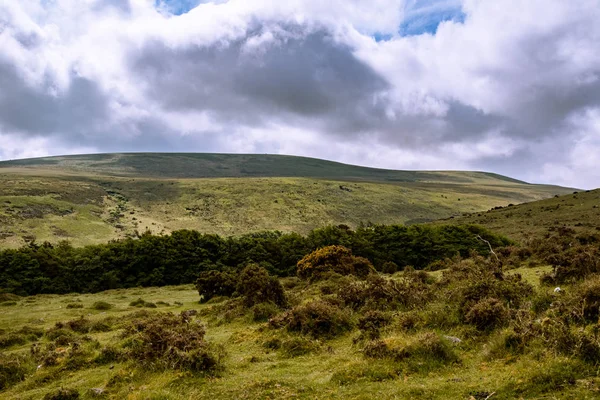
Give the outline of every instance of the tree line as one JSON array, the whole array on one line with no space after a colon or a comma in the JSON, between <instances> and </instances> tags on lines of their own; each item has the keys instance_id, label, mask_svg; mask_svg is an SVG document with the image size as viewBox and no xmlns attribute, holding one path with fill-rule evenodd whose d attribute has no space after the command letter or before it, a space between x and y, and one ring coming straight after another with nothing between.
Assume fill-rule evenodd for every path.
<instances>
[{"instance_id":1,"label":"tree line","mask_svg":"<svg viewBox=\"0 0 600 400\"><path fill-rule=\"evenodd\" d=\"M354 255L368 258L377 269L402 269L408 265L421 270L436 261L459 254L466 256L473 250L485 255L489 253L489 245L476 237L478 236L488 241L495 248L510 244L509 240L478 226L379 225L360 227L355 230L341 225L315 229L305 236L294 233L270 231L227 237L190 230L179 230L167 235L156 235L146 232L137 237L82 247L73 247L67 240L54 245L46 242L41 244L31 243L18 249L7 249L0 251L0 291L24 295L48 293L88 293L111 289L145 286L160 286L193 283L202 271L244 267L250 263L256 263L275 275L286 276L295 274L296 264L302 257L318 248L331 245L341 245L351 249Z\"/></svg>"}]
</instances>

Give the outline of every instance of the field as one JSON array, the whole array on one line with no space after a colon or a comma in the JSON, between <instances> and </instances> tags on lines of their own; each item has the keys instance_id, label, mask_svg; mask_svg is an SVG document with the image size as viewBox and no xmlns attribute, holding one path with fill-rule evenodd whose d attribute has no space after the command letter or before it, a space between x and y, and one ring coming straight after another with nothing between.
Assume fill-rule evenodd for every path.
<instances>
[{"instance_id":1,"label":"field","mask_svg":"<svg viewBox=\"0 0 600 400\"><path fill-rule=\"evenodd\" d=\"M569 193L573 190L554 186L531 185L493 174L473 172L426 172L378 170L298 157L275 156L219 155L137 154L133 155L112 155L78 156L24 160L0 163L0 247L18 247L31 240L57 242L65 239L78 246L127 237L149 230L155 233L167 233L183 228L224 235L235 235L264 230L305 233L327 224L345 224L353 228L362 223L409 224L429 221L550 197L556 194Z\"/></svg>"},{"instance_id":2,"label":"field","mask_svg":"<svg viewBox=\"0 0 600 400\"><path fill-rule=\"evenodd\" d=\"M501 233L513 239L524 243L533 238L542 236L549 232L554 232L558 230L567 228L578 234L600 234L600 189L576 192L567 195L554 197L549 199L481 212L438 221L435 224L475 224L483 226L495 232Z\"/></svg>"},{"instance_id":3,"label":"field","mask_svg":"<svg viewBox=\"0 0 600 400\"><path fill-rule=\"evenodd\" d=\"M93 322L107 321L111 327L107 331L75 336L96 345L86 347L85 365L67 367L62 359L57 366L42 366L20 383L3 393L4 399L39 399L62 388L76 389L83 398L174 399L203 398L219 399L238 398L373 398L374 394L383 399L483 399L487 397L499 399L521 398L586 399L598 398L599 378L570 379L580 366L568 357L557 357L548 350L541 349L521 355L490 356L490 348L498 340L498 335L481 335L460 326L434 329L438 334L462 338L462 342L451 346L458 359L445 365L411 364L384 359L366 358L356 330L330 339L308 339L301 335L276 331L269 328L267 323L253 322L250 314L223 313L218 311L223 302L198 304L198 292L191 286L109 291L85 295L42 295L19 299L15 305L3 305L0 317L0 328L6 331L17 331L25 326L49 331L59 321L72 321L82 317ZM147 371L130 362L95 363L102 349L119 342L121 330L116 321L126 321L133 312L141 310L129 304L139 298L158 305L156 312L198 310L207 331L206 340L225 348L224 369L213 377L181 371ZM384 330L385 341L397 345L409 343L422 336L419 329L406 331L397 323ZM300 298L300 302L323 296L325 283L310 285L301 283L288 291L290 297ZM295 340L311 349L300 349L297 354L265 347L274 337L286 341ZM512 273L526 272L537 287L539 280L534 277L548 270L543 267L535 269L512 270ZM93 309L96 302L107 302L114 306L111 310L101 311ZM30 344L11 347L10 353L29 352ZM61 350L67 360L71 345L66 344ZM402 280L402 272L393 277ZM291 279L283 282L290 287ZM81 308L69 308L74 304Z\"/></svg>"}]
</instances>

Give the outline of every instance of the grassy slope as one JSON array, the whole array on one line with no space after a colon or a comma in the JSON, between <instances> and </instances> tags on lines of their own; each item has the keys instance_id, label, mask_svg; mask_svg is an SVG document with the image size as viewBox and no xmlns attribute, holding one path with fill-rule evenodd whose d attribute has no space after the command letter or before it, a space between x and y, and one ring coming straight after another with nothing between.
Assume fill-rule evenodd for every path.
<instances>
[{"instance_id":1,"label":"grassy slope","mask_svg":"<svg viewBox=\"0 0 600 400\"><path fill-rule=\"evenodd\" d=\"M423 172L378 170L300 157L252 155L185 154L118 154L43 158L0 163L0 247L21 246L28 239L56 242L67 238L76 245L104 242L148 229L156 233L186 228L227 235L238 234L267 229L305 233L324 224L344 224L355 226L361 223L416 223L487 209L496 206L541 199L571 190L562 187L526 184L493 174L473 172Z\"/></svg>"},{"instance_id":2,"label":"grassy slope","mask_svg":"<svg viewBox=\"0 0 600 400\"><path fill-rule=\"evenodd\" d=\"M262 324L253 322L248 317L226 322L219 316L202 317L207 324L207 340L224 345L228 354L225 363L225 372L219 378L204 378L173 371L161 372L144 372L129 364L115 363L88 369L52 373L43 367L20 384L1 394L3 399L40 399L47 393L62 387L77 388L85 399L95 398L89 390L108 387L111 398L146 399L190 399L270 398L369 399L376 395L382 399L468 399L472 393L496 393L494 397L500 399L513 398L515 387L523 387L525 398L568 398L591 399L596 395L598 382L578 382L562 392L532 395L530 381L538 372L569 360L541 354L531 354L509 359L487 360L480 346L466 341L455 349L460 353L460 365L451 365L428 372L406 372L396 375L397 365L390 361L366 359L361 353L361 346L352 344L356 332L323 343L322 351L290 359L278 352L269 352L260 345L274 334ZM185 309L207 310L211 304L198 305L198 293L190 286L119 290L87 295L40 295L22 299L13 306L3 306L0 315L0 329L16 330L25 325L49 329L55 322L75 319L82 315L94 321L110 316L122 316L137 310L128 304L140 297L147 301L181 302L182 305L159 306L159 310L178 312ZM118 341L118 331L89 334L103 346ZM393 327L386 335L396 342L410 341L413 334ZM301 287L294 289L295 295L307 299L318 294L318 287L307 288ZM106 301L116 306L105 313L90 308L95 301ZM79 302L84 309L66 309L66 303ZM464 332L440 329L439 333L462 336ZM12 347L11 352L28 351L28 345ZM513 272L534 271L526 269ZM117 383L110 387L110 380Z\"/></svg>"},{"instance_id":3,"label":"grassy slope","mask_svg":"<svg viewBox=\"0 0 600 400\"><path fill-rule=\"evenodd\" d=\"M83 173L132 177L175 178L267 177L303 177L340 179L365 179L369 181L407 182L439 182L466 183L478 180L495 180L516 183L525 183L511 178L491 173L462 171L412 171L388 170L362 167L313 158L279 155L245 154L183 153L124 153L122 154L103 154L38 158L0 162L0 169L14 167L32 169L43 168L50 171L66 171Z\"/></svg>"},{"instance_id":4,"label":"grassy slope","mask_svg":"<svg viewBox=\"0 0 600 400\"><path fill-rule=\"evenodd\" d=\"M532 237L540 237L551 229L556 229L560 227L567 227L574 230L578 233L600 233L600 189L579 192L529 203L463 216L435 222L441 224L476 224L484 226L496 232L504 234L516 240L524 241Z\"/></svg>"}]
</instances>

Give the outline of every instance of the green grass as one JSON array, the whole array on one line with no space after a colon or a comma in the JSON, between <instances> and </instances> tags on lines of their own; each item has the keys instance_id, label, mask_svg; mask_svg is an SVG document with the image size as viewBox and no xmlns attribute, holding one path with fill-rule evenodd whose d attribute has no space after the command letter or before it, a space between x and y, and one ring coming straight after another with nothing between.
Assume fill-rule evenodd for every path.
<instances>
[{"instance_id":1,"label":"green grass","mask_svg":"<svg viewBox=\"0 0 600 400\"><path fill-rule=\"evenodd\" d=\"M447 224L477 224L521 242L526 243L530 238L541 237L548 232L566 228L572 229L578 234L600 234L600 189L578 192L556 197L485 212L480 212L436 222Z\"/></svg>"},{"instance_id":2,"label":"green grass","mask_svg":"<svg viewBox=\"0 0 600 400\"><path fill-rule=\"evenodd\" d=\"M402 363L384 359L365 359L359 345L353 343L356 331L331 340L318 342L319 351L291 358L281 352L265 349L261 344L272 337L298 337L274 332L262 324L252 322L248 315L225 321L221 311L209 311L220 304L198 304L198 293L189 286L117 290L94 294L42 295L19 299L16 305L3 308L0 314L0 329L15 331L26 325L49 330L56 322L76 319L83 315L94 322L109 317L121 318L140 309L129 305L139 298L152 303L167 302L171 305L160 305L158 311L178 312L187 309L198 309L207 327L207 341L225 346L227 354L224 371L215 377L200 376L178 371L152 372L137 368L134 363L114 363L65 371L52 367L40 367L21 383L0 394L3 399L38 399L61 387L78 389L84 399L96 398L90 390L97 388L105 390L108 398L147 399L190 399L270 398L369 399L375 394L381 399L467 399L473 394L495 393L492 398L508 399L521 397L531 399L592 399L597 397L600 381L596 378L581 379L580 365L569 359L544 352L523 355L517 358L488 360L485 352L486 340L469 339L453 348L460 362L426 369L415 365L407 369ZM414 342L420 333L402 331L392 327L385 332L387 342L399 345ZM120 331L89 333L90 338L100 341L100 347L119 341ZM318 292L318 286L298 285L291 294L308 299ZM107 311L94 310L93 305L98 302L106 302L115 306ZM465 337L466 332L438 329L438 333ZM10 348L9 353L29 352L29 344ZM67 304L82 304L82 309L66 308ZM572 376L578 379L571 384L563 383Z\"/></svg>"},{"instance_id":3,"label":"green grass","mask_svg":"<svg viewBox=\"0 0 600 400\"><path fill-rule=\"evenodd\" d=\"M29 240L57 242L65 239L78 246L122 238L147 230L157 233L166 233L180 229L191 229L224 235L236 235L263 230L305 233L327 224L344 224L355 227L362 223L411 224L462 215L494 207L546 198L570 190L558 187L524 184L491 174L472 172L414 172L375 170L318 160L283 156L130 154L114 155L80 156L25 160L0 164L0 247L17 247ZM179 169L202 176L202 171L211 178L180 178ZM305 177L284 177L290 170ZM269 172L273 177L258 177ZM217 177L221 175L229 175L238 177Z\"/></svg>"},{"instance_id":4,"label":"green grass","mask_svg":"<svg viewBox=\"0 0 600 400\"><path fill-rule=\"evenodd\" d=\"M312 158L280 155L254 154L173 153L123 153L121 154L101 154L49 157L0 162L0 168L22 167L31 168L41 168L57 171L76 171L104 175L173 178L254 177L306 177L354 179L366 179L371 181L414 182L421 181L436 182L464 183L491 179L515 183L525 183L514 179L496 174L482 172L412 171L390 170L362 167Z\"/></svg>"}]
</instances>

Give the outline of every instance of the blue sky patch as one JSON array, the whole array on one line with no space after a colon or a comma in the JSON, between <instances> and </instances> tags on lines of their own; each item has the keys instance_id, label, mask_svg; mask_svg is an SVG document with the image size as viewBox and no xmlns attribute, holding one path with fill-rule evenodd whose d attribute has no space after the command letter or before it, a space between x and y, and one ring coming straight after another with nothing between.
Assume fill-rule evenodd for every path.
<instances>
[{"instance_id":1,"label":"blue sky patch","mask_svg":"<svg viewBox=\"0 0 600 400\"><path fill-rule=\"evenodd\" d=\"M179 15L184 14L188 12L197 6L204 1L198 0L155 0L155 7L164 9L174 15Z\"/></svg>"},{"instance_id":2,"label":"blue sky patch","mask_svg":"<svg viewBox=\"0 0 600 400\"><path fill-rule=\"evenodd\" d=\"M445 21L451 21L463 23L466 16L462 9L460 2L451 0L414 0L408 3L405 9L405 18L399 29L400 36L412 36L427 33L435 35L440 24Z\"/></svg>"}]
</instances>

